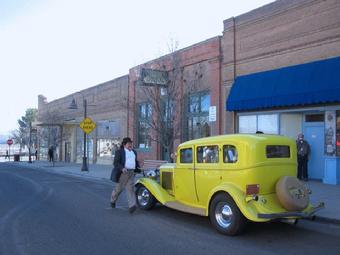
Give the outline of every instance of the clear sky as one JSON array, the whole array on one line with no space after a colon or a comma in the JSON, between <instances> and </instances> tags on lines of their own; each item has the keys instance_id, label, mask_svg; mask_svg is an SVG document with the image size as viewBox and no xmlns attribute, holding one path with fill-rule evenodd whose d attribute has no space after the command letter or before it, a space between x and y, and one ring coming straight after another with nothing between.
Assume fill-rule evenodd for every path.
<instances>
[{"instance_id":1,"label":"clear sky","mask_svg":"<svg viewBox=\"0 0 340 255\"><path fill-rule=\"evenodd\" d=\"M160 56L167 53L167 45L171 39L178 40L180 49L212 37L222 34L224 20L241 14L271 2L274 0L154 0L30 0L0 0L0 87L1 91L0 106L0 134L4 133L17 128L17 119L24 115L26 108L37 107L37 95L42 94L50 101L77 91L118 77L128 73L129 68Z\"/></svg>"}]
</instances>

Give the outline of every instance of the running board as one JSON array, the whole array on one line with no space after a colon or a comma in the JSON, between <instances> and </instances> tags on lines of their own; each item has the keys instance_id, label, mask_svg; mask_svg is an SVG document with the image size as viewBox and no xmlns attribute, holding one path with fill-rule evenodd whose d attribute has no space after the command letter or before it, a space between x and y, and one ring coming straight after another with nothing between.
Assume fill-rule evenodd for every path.
<instances>
[{"instance_id":1,"label":"running board","mask_svg":"<svg viewBox=\"0 0 340 255\"><path fill-rule=\"evenodd\" d=\"M202 216L206 216L206 210L202 208L200 208L188 206L179 202L175 201L170 201L163 204L167 207L180 211L184 212L198 215Z\"/></svg>"}]
</instances>

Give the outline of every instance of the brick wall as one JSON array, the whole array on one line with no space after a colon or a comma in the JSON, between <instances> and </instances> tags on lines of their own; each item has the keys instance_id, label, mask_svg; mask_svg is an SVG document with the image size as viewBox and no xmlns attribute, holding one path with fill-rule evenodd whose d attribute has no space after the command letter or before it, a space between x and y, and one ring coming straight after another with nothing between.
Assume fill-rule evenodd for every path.
<instances>
[{"instance_id":1,"label":"brick wall","mask_svg":"<svg viewBox=\"0 0 340 255\"><path fill-rule=\"evenodd\" d=\"M150 68L167 71L172 70L174 61L179 63L181 71L177 82L181 87L181 94L178 99L178 102L181 102L176 112L179 114L184 111L183 98L188 91L195 92L209 90L211 97L211 105L217 105L217 115L221 114L220 110L223 103L221 100L220 85L220 37L215 37L204 41L154 60L135 67L130 69L129 74L129 103L131 111L129 111L128 134L136 141L136 114L135 109L137 103L145 102L147 99L136 84L137 79L141 68ZM153 141L150 151L139 150L139 157L141 160L146 159L160 159L160 147ZM217 117L217 121L212 124L212 135L220 134L221 127L220 118ZM181 141L180 139L175 142L175 148ZM176 119L182 119L181 116Z\"/></svg>"},{"instance_id":2,"label":"brick wall","mask_svg":"<svg viewBox=\"0 0 340 255\"><path fill-rule=\"evenodd\" d=\"M223 57L222 74L223 80L222 85L226 98L236 74L238 76L258 72L325 59L340 55L340 0L279 0L265 6L239 16L225 20L222 41L222 53ZM234 131L234 121L232 113L225 113L223 117L224 128L224 133L230 133Z\"/></svg>"},{"instance_id":3,"label":"brick wall","mask_svg":"<svg viewBox=\"0 0 340 255\"><path fill-rule=\"evenodd\" d=\"M84 119L84 111L83 100L87 99L87 116L89 117L95 122L105 120L118 122L119 132L120 133L118 137L107 137L107 139L120 139L127 135L127 114L128 92L128 75L124 76L69 95L50 102L48 102L44 96L40 95L38 97L38 124L41 126L47 126L49 125L61 127L61 131L62 140L59 145L59 150L60 159L64 160L65 148L65 141L72 143L71 161L75 161L77 152L76 151L76 135L79 124ZM94 139L92 156L95 162L97 158L97 145L96 143L97 139L96 132L94 131L88 136ZM76 101L78 109L68 109L73 99ZM111 164L112 159L109 163Z\"/></svg>"}]
</instances>

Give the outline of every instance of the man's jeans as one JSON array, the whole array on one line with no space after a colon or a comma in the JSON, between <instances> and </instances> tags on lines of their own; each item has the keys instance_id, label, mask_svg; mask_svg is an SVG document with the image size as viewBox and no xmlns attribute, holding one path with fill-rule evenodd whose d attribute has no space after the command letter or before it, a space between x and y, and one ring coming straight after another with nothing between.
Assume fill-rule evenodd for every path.
<instances>
[{"instance_id":1,"label":"man's jeans","mask_svg":"<svg viewBox=\"0 0 340 255\"><path fill-rule=\"evenodd\" d=\"M136 201L134 187L134 172L130 170L126 172L124 172L122 173L119 179L119 183L117 183L112 193L111 200L111 202L115 203L117 200L121 192L123 191L124 187L125 187L127 194L128 204L129 208L136 205Z\"/></svg>"}]
</instances>

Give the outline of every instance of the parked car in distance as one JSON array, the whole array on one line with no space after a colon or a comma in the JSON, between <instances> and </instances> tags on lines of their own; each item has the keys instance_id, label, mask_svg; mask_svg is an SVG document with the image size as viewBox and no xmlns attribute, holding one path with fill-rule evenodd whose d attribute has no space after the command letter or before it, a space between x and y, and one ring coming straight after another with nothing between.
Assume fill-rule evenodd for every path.
<instances>
[{"instance_id":1,"label":"parked car in distance","mask_svg":"<svg viewBox=\"0 0 340 255\"><path fill-rule=\"evenodd\" d=\"M210 137L188 141L178 146L177 152L176 163L160 165L159 172L149 172L146 177L139 179L136 183L136 199L139 207L146 210L150 209L158 202L167 207L190 213L209 217L212 225L220 232L227 235L236 235L241 233L245 228L248 221L259 222L265 222L278 219L282 219L291 222L304 217L311 217L315 212L323 207L322 202L314 208L309 201L309 190L296 178L297 170L296 145L294 140L283 136L259 134L235 134Z\"/></svg>"}]
</instances>

